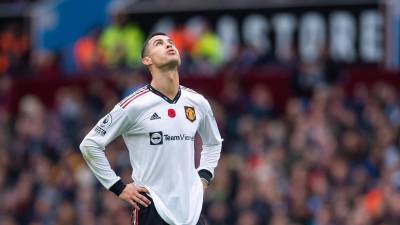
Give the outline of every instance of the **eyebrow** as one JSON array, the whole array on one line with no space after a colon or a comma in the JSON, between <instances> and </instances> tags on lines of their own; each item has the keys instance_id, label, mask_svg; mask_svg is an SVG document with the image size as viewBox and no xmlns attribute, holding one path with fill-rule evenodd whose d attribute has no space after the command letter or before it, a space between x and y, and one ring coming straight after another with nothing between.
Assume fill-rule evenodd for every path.
<instances>
[{"instance_id":1,"label":"eyebrow","mask_svg":"<svg viewBox=\"0 0 400 225\"><path fill-rule=\"evenodd\" d=\"M157 38L159 39L154 40L152 44L154 45L155 44L159 41L163 41L163 39L161 38ZM166 41L173 44L174 43L172 39L170 38L169 37Z\"/></svg>"},{"instance_id":2,"label":"eyebrow","mask_svg":"<svg viewBox=\"0 0 400 225\"><path fill-rule=\"evenodd\" d=\"M153 45L159 41L163 41L162 40L161 38L154 40L152 44L153 44Z\"/></svg>"}]
</instances>

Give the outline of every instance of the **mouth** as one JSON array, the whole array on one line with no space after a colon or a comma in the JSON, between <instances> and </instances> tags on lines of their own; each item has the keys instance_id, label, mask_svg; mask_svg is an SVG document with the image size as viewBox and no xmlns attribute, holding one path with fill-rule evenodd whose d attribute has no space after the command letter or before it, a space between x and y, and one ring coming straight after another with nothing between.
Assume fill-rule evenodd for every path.
<instances>
[{"instance_id":1,"label":"mouth","mask_svg":"<svg viewBox=\"0 0 400 225\"><path fill-rule=\"evenodd\" d=\"M167 53L170 54L176 54L176 51L172 49L170 50L168 50Z\"/></svg>"}]
</instances>

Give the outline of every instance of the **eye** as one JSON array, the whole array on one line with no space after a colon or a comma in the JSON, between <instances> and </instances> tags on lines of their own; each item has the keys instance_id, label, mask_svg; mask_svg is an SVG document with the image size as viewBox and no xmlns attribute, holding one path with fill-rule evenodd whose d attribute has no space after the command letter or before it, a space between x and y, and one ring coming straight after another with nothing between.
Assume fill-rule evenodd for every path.
<instances>
[{"instance_id":1,"label":"eye","mask_svg":"<svg viewBox=\"0 0 400 225\"><path fill-rule=\"evenodd\" d=\"M158 41L154 44L157 46L161 45L163 43L160 41Z\"/></svg>"}]
</instances>

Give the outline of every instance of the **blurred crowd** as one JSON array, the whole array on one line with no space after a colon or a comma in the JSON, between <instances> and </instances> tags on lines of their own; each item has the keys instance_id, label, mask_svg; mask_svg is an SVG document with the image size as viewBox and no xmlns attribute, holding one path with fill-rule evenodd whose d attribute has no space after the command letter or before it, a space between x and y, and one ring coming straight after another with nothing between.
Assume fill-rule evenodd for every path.
<instances>
[{"instance_id":1,"label":"blurred crowd","mask_svg":"<svg viewBox=\"0 0 400 225\"><path fill-rule=\"evenodd\" d=\"M112 16L112 23L104 28L98 27L93 29L89 33L78 39L74 46L74 61L77 67L78 71L92 73L96 71L107 69L107 70L122 69L136 69L141 67L141 51L146 37L144 31L136 24L130 20L127 15L121 14L116 14ZM183 65L182 71L189 73L196 71L204 74L205 72L214 73L221 67L223 62L222 47L222 41L210 28L207 21L200 21L195 25L196 29L190 29L185 26L179 26L167 33L174 41L182 57Z\"/></svg>"},{"instance_id":2,"label":"blurred crowd","mask_svg":"<svg viewBox=\"0 0 400 225\"><path fill-rule=\"evenodd\" d=\"M58 49L32 49L29 31L24 23L15 19L0 25L0 75L6 73L15 76L28 76L32 73L38 77L51 78L58 77L67 73L74 74L107 74L116 70L127 70L132 71L141 69L141 51L147 34L140 26L123 14L115 14L110 17L111 23L104 27L96 26L91 29L85 34L78 38L72 46ZM189 29L185 26L179 26L173 29L168 33L175 42L184 63L181 71L187 74L199 73L210 75L216 75L221 68L229 62L224 62L222 41L210 27L207 21L199 20L192 26L196 29ZM67 55L63 52L73 52Z\"/></svg>"},{"instance_id":3,"label":"blurred crowd","mask_svg":"<svg viewBox=\"0 0 400 225\"><path fill-rule=\"evenodd\" d=\"M399 135L400 115L399 94L390 84L376 83L372 89L360 84L349 97L339 85L316 89L310 98L294 97L287 102L284 113L277 115L268 89L264 87L254 88L248 96L241 92L238 84L227 85L223 93L238 93L225 95L216 108L220 110L216 117L223 128L226 141L224 146L225 154L217 170L215 183L206 196L206 212L212 224L259 225L263 224L278 225L310 224L315 225L392 225L400 223L400 168Z\"/></svg>"},{"instance_id":4,"label":"blurred crowd","mask_svg":"<svg viewBox=\"0 0 400 225\"><path fill-rule=\"evenodd\" d=\"M191 74L214 75L223 70L227 76L217 96L207 96L211 103L224 140L221 160L215 172L215 179L206 192L203 213L211 225L399 225L400 221L400 94L391 84L381 82L370 86L359 84L350 92L345 91L341 83L343 77L335 63L321 57L315 62L300 62L290 50L279 60L250 47L240 46L232 60L224 61L221 39L204 23L197 31L179 27L169 33L183 57L182 75ZM123 73L105 77L95 76L86 87L70 85L58 89L54 95L54 107L49 107L39 98L33 95L25 95L18 102L14 113L13 78L32 64L36 73L43 77L59 76L61 59L57 55L45 54L30 59L30 37L17 26L2 26L0 30L0 200L0 225L130 225L131 208L102 187L85 164L78 148L79 143L87 132L124 97L145 84L145 78L140 72L140 53L145 37L144 31L123 16L116 16L111 24L103 29L93 29L74 44L74 61L81 74L98 74L108 70L129 71L129 75ZM256 67L261 70L272 61L293 78L288 101L278 103L268 84L256 83L249 91L244 89L240 76ZM112 166L125 182L130 182L132 172L127 151L122 139L118 138L108 147L106 154ZM197 152L202 147L198 138L196 142Z\"/></svg>"},{"instance_id":5,"label":"blurred crowd","mask_svg":"<svg viewBox=\"0 0 400 225\"><path fill-rule=\"evenodd\" d=\"M206 192L203 213L211 225L398 225L400 220L400 103L400 93L389 83L376 83L371 87L360 84L355 87L352 93L347 93L341 85L314 82L304 90L304 79L299 79L293 96L280 109L268 87L261 83L257 84L248 92L243 89L239 79L226 78L219 95L209 98L224 140L221 160L215 172L215 179ZM40 99L32 95L24 96L18 103L17 112L13 113L9 107L13 81L7 76L0 76L0 199L0 225L129 225L131 208L101 186L86 166L78 149L79 143L92 126L122 98L144 84L143 76L136 74L116 76L114 86L100 78L94 79L87 87L67 86L59 89L54 96L54 108L47 108ZM126 183L131 181L131 167L123 141L119 138L110 145L106 152L112 166ZM202 145L196 140L197 149Z\"/></svg>"},{"instance_id":6,"label":"blurred crowd","mask_svg":"<svg viewBox=\"0 0 400 225\"><path fill-rule=\"evenodd\" d=\"M3 26L0 25L0 75L4 73L18 73L22 71L29 64L30 48L31 48L29 35L23 27L16 23L10 23Z\"/></svg>"}]
</instances>

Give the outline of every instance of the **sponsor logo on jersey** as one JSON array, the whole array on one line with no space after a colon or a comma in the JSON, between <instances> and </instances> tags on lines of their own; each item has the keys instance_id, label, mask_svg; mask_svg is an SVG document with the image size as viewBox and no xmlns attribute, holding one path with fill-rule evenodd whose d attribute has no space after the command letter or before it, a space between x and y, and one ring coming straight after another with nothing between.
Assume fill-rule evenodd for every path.
<instances>
[{"instance_id":1,"label":"sponsor logo on jersey","mask_svg":"<svg viewBox=\"0 0 400 225\"><path fill-rule=\"evenodd\" d=\"M151 116L150 120L157 120L162 118L156 113L155 113Z\"/></svg>"},{"instance_id":2,"label":"sponsor logo on jersey","mask_svg":"<svg viewBox=\"0 0 400 225\"><path fill-rule=\"evenodd\" d=\"M163 144L164 141L194 141L196 137L185 134L173 135L163 134L162 130L157 132L151 132L149 133L150 141L150 145L159 145Z\"/></svg>"},{"instance_id":3,"label":"sponsor logo on jersey","mask_svg":"<svg viewBox=\"0 0 400 225\"><path fill-rule=\"evenodd\" d=\"M184 106L186 118L191 122L194 122L196 119L196 115L194 107L188 106Z\"/></svg>"},{"instance_id":4,"label":"sponsor logo on jersey","mask_svg":"<svg viewBox=\"0 0 400 225\"><path fill-rule=\"evenodd\" d=\"M163 144L163 133L160 131L156 132L151 132L149 133L150 139L150 145L159 145Z\"/></svg>"},{"instance_id":5,"label":"sponsor logo on jersey","mask_svg":"<svg viewBox=\"0 0 400 225\"><path fill-rule=\"evenodd\" d=\"M187 140L194 141L195 136L190 136L185 134L175 135L169 135L165 134L164 137L165 140L168 141L172 141Z\"/></svg>"}]
</instances>

